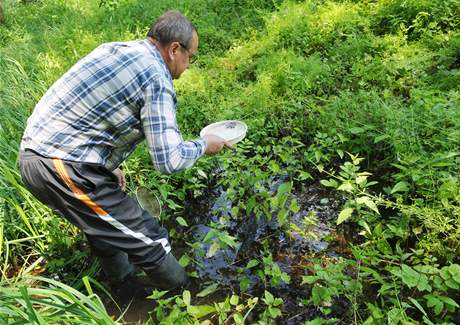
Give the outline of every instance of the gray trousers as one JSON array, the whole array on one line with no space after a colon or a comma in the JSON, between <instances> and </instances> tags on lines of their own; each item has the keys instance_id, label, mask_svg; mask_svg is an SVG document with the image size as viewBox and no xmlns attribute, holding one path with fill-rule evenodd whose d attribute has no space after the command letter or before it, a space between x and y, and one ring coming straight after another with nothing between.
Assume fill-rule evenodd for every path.
<instances>
[{"instance_id":1,"label":"gray trousers","mask_svg":"<svg viewBox=\"0 0 460 325\"><path fill-rule=\"evenodd\" d=\"M185 272L171 253L171 247L169 243L167 231L159 225L157 219L152 217L148 212L142 209L136 200L128 196L118 185L117 177L109 170L100 165L65 161L55 158L44 157L31 150L20 152L20 170L23 181L26 186L36 198L82 230L87 237L93 253L101 258L103 270L112 281L120 281L135 270L133 264L138 266L146 272L156 286L162 289L173 289L183 285L187 282Z\"/></svg>"}]
</instances>

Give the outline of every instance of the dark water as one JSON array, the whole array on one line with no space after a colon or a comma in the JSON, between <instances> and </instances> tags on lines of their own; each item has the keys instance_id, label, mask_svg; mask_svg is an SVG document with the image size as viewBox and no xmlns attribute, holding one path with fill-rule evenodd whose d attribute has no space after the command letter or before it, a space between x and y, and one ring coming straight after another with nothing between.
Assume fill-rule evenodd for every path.
<instances>
[{"instance_id":1,"label":"dark water","mask_svg":"<svg viewBox=\"0 0 460 325\"><path fill-rule=\"evenodd\" d=\"M290 217L289 222L297 226L303 235L296 232L282 231L274 218L270 220L247 217L242 220L233 220L229 212L233 203L227 199L226 192L221 188L214 188L202 199L190 202L181 216L188 222L190 227L183 242L201 242L200 247L193 250L176 239L172 244L176 257L185 253L195 261L194 265L186 267L188 272L196 272L197 277L189 289L196 294L208 286L218 284L217 290L204 298L198 298L193 303L198 304L219 302L232 293L240 294L240 281L244 276L249 280L245 294L262 297L265 289L265 284L253 271L244 269L248 261L254 259L262 261L262 241L269 242L270 251L273 261L277 263L282 271L287 273L291 279L289 284L280 282L278 286L267 288L272 294L283 299L283 318L279 323L286 324L296 324L313 319L321 313L313 306L305 306L302 301L308 299L310 293L300 286L301 278L305 273L306 267L310 265L313 258L333 258L347 253L343 245L345 240L342 235L336 233L334 226L338 212L343 204L343 198L326 190L318 184L309 184L294 190L293 196L297 199L300 211ZM221 229L237 239L236 247L219 250L211 257L206 257L210 244L201 241L210 230L210 222L218 223ZM135 297L125 315L124 320L134 322L140 320L146 320L154 305L153 301L140 297ZM275 192L280 184L287 180L285 175L271 180L271 193ZM335 313L340 314L345 307L339 304ZM119 301L120 307L127 307L127 302ZM116 310L109 303L112 313L117 314ZM258 311L256 306L252 314L256 316Z\"/></svg>"}]
</instances>

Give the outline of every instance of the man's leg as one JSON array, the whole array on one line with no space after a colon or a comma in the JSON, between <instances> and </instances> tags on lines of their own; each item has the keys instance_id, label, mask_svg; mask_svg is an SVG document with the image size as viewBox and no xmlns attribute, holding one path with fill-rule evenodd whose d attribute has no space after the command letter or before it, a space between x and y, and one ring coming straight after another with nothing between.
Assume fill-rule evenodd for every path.
<instances>
[{"instance_id":1,"label":"man's leg","mask_svg":"<svg viewBox=\"0 0 460 325\"><path fill-rule=\"evenodd\" d=\"M116 248L111 245L99 240L95 237L88 235L86 235L89 244L91 248L92 253L100 259L102 269L105 275L111 283L119 283L123 281L127 276L135 272L135 268L133 264L129 261L128 254Z\"/></svg>"},{"instance_id":2,"label":"man's leg","mask_svg":"<svg viewBox=\"0 0 460 325\"><path fill-rule=\"evenodd\" d=\"M121 251L127 253L131 262L142 268L160 289L173 289L184 285L187 281L186 273L171 253L171 249L165 229L159 225L157 220L140 207L137 201L131 198L119 188L116 177L108 170L101 166L67 162L57 159L48 159L30 152L21 153L21 174L26 185L37 198L55 210L81 229L86 235Z\"/></svg>"}]
</instances>

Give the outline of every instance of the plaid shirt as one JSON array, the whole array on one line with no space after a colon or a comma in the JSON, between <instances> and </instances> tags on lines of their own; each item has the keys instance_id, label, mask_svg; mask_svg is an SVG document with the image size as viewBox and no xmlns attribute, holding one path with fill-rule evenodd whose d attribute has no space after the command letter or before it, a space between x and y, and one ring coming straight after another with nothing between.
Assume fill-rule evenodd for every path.
<instances>
[{"instance_id":1,"label":"plaid shirt","mask_svg":"<svg viewBox=\"0 0 460 325\"><path fill-rule=\"evenodd\" d=\"M44 156L79 162L100 164L112 170L119 166L132 152L140 141L146 139L154 166L162 173L171 173L192 166L197 159L202 156L206 148L206 142L202 138L191 141L184 141L178 128L176 120L176 96L170 73L156 47L147 40L103 44L81 60L53 84L38 103L28 121L21 145L22 150L31 149Z\"/></svg>"}]
</instances>

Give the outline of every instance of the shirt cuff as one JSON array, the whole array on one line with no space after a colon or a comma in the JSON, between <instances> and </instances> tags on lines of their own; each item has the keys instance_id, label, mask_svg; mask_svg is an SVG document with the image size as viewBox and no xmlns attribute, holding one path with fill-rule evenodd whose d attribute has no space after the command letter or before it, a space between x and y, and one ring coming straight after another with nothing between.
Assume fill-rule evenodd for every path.
<instances>
[{"instance_id":1,"label":"shirt cuff","mask_svg":"<svg viewBox=\"0 0 460 325\"><path fill-rule=\"evenodd\" d=\"M196 142L198 146L201 146L201 155L205 155L204 154L206 150L208 142L203 138L198 138L198 139L194 141Z\"/></svg>"}]
</instances>

